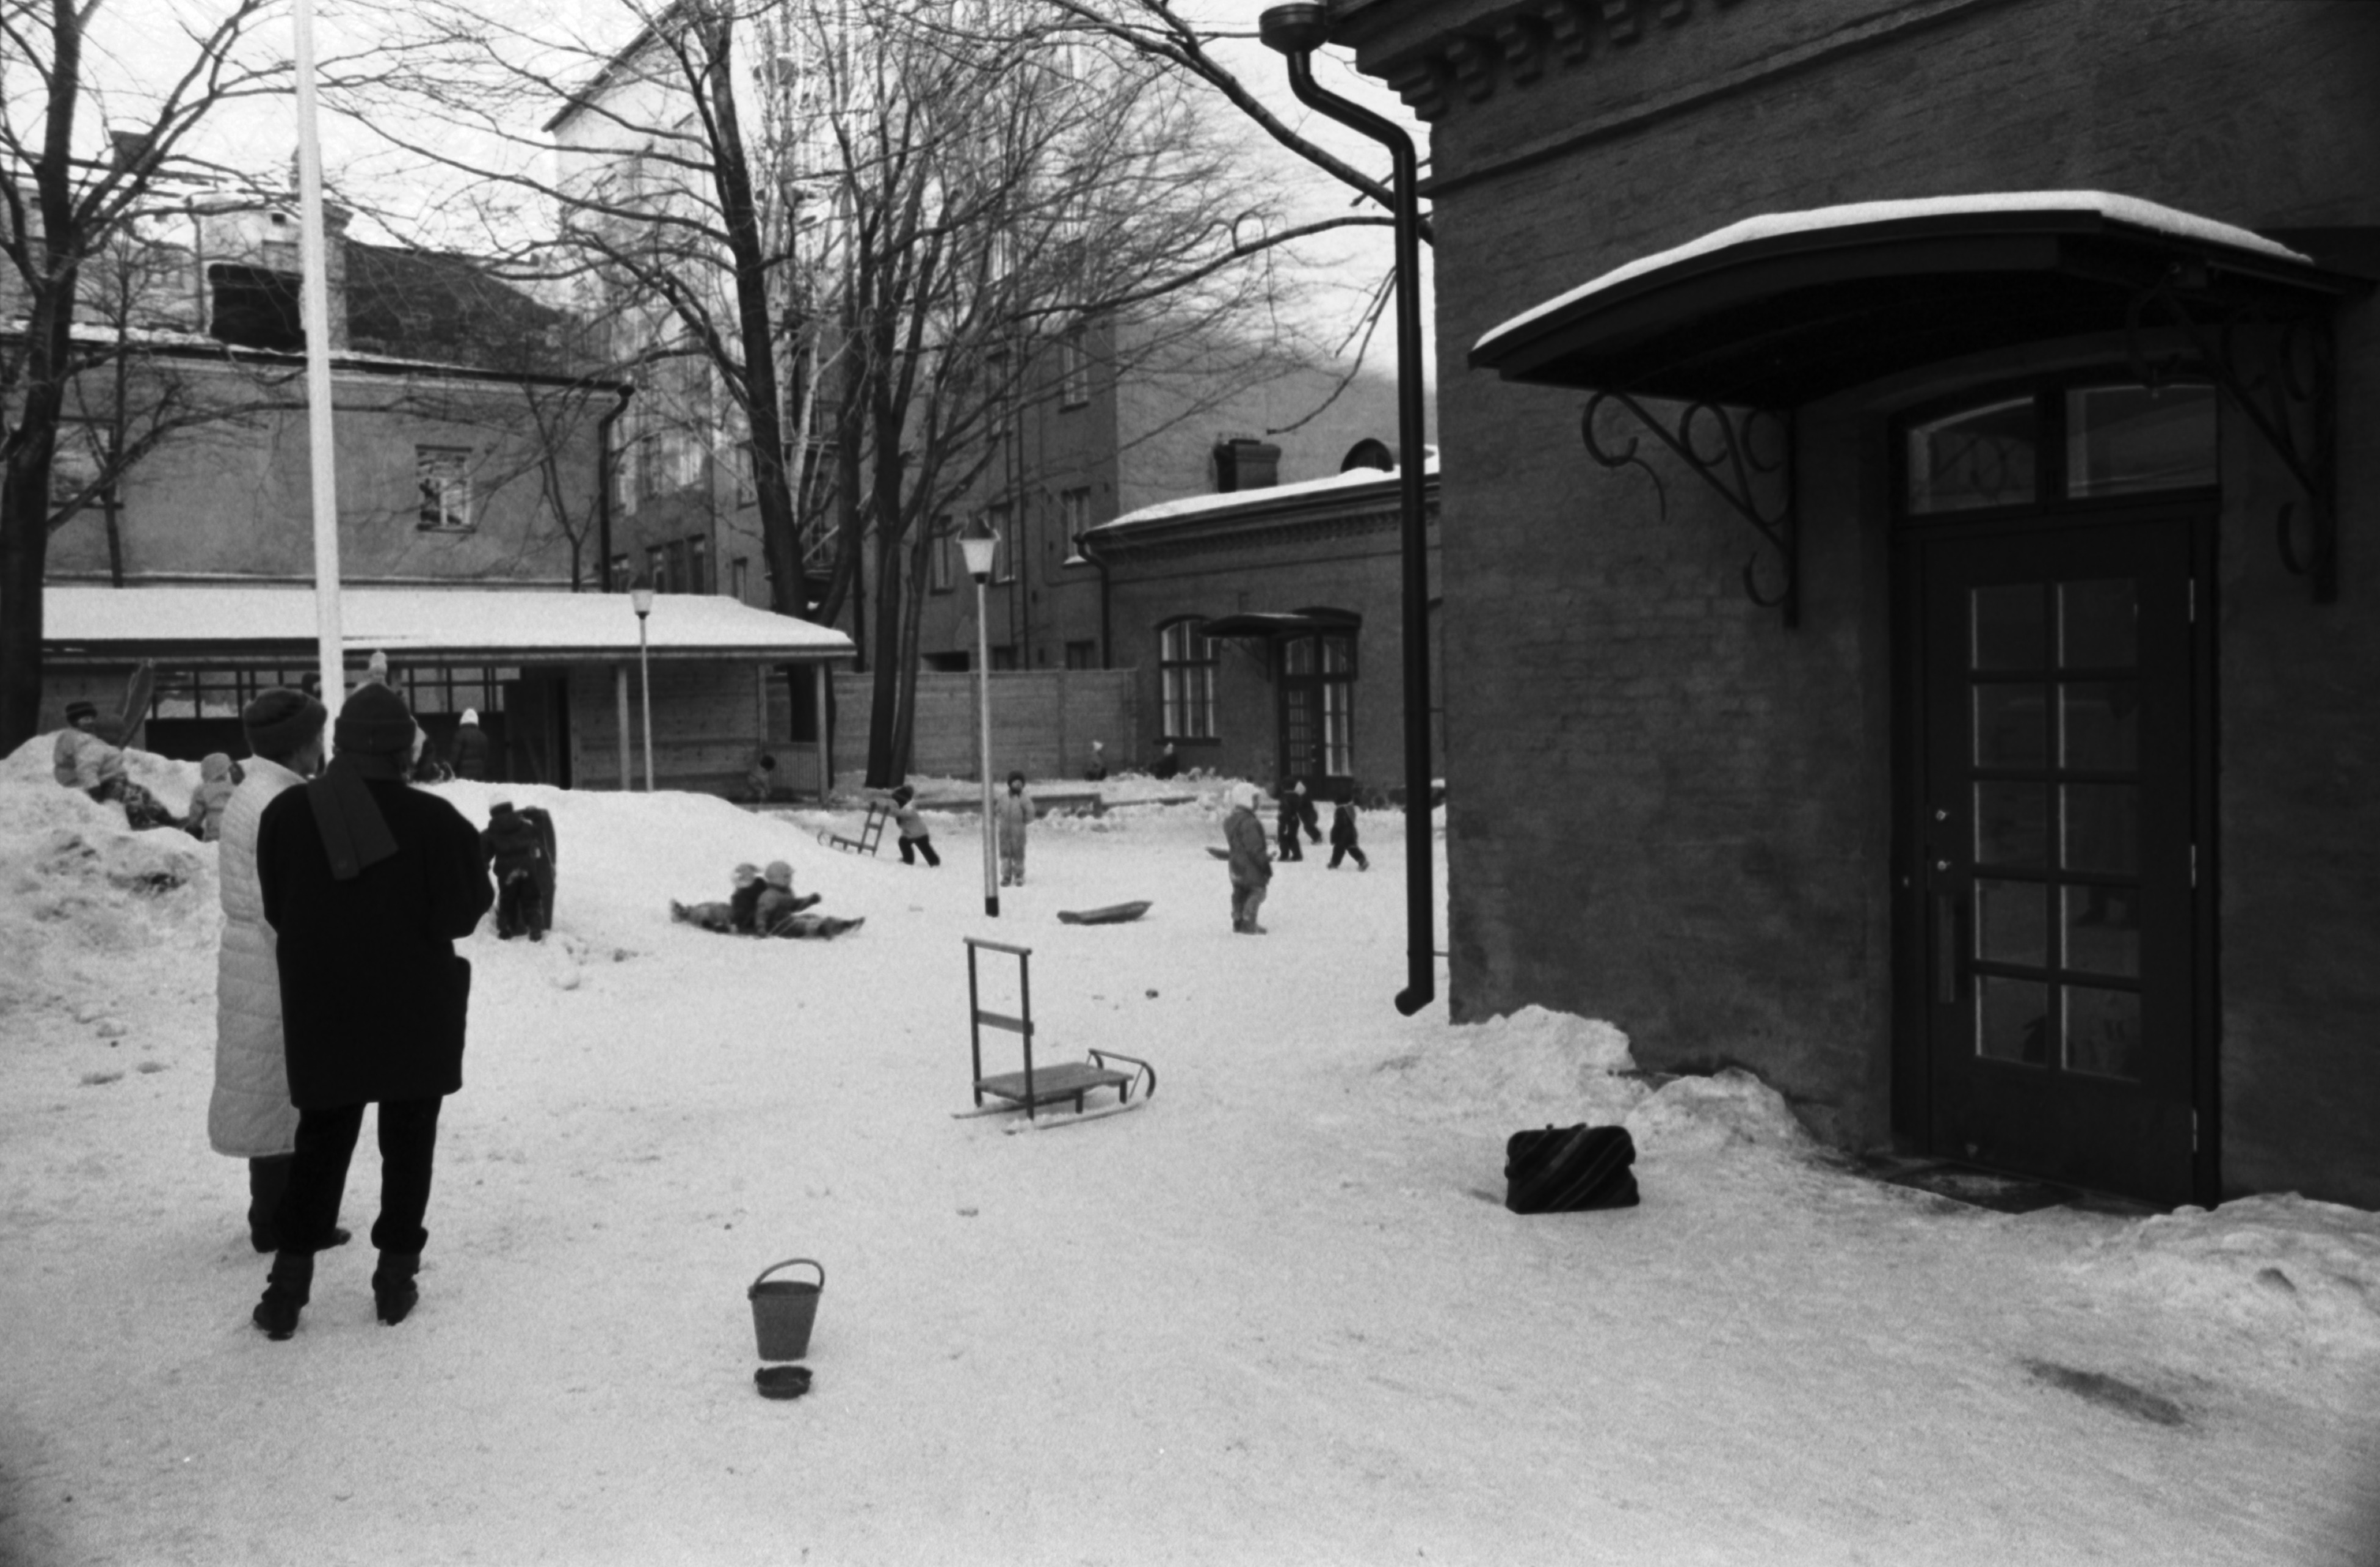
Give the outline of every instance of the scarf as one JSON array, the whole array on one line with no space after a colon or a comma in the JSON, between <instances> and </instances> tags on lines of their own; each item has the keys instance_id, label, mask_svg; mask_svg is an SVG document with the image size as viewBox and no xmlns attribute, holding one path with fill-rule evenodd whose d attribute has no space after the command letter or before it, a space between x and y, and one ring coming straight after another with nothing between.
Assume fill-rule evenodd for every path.
<instances>
[{"instance_id":1,"label":"scarf","mask_svg":"<svg viewBox=\"0 0 2380 1567\"><path fill-rule=\"evenodd\" d=\"M334 881L353 881L370 866L395 855L398 846L369 787L369 780L402 781L405 771L395 757L342 750L321 774L307 784L308 797L327 854Z\"/></svg>"}]
</instances>

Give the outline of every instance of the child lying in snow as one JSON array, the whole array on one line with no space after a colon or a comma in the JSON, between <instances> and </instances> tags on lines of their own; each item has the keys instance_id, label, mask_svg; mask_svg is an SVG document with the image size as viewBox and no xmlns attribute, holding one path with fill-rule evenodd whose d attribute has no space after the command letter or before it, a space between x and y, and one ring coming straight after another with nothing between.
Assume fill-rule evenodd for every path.
<instances>
[{"instance_id":1,"label":"child lying in snow","mask_svg":"<svg viewBox=\"0 0 2380 1567\"><path fill-rule=\"evenodd\" d=\"M831 938L865 922L861 919L844 919L804 913L820 901L820 894L795 896L792 890L792 870L787 861L771 862L765 880L751 863L739 864L734 870L735 891L729 902L671 903L673 921L694 924L715 932L800 938Z\"/></svg>"},{"instance_id":2,"label":"child lying in snow","mask_svg":"<svg viewBox=\"0 0 2380 1567\"><path fill-rule=\"evenodd\" d=\"M802 913L820 901L819 893L796 898L792 890L792 870L788 862L775 861L767 868L765 884L758 897L755 910L757 929L765 935L793 939L830 939L864 923L864 918L846 919Z\"/></svg>"},{"instance_id":3,"label":"child lying in snow","mask_svg":"<svg viewBox=\"0 0 2380 1567\"><path fill-rule=\"evenodd\" d=\"M729 901L683 904L672 900L670 907L673 921L695 924L717 933L755 933L755 905L763 888L759 869L747 861L737 865L732 873L734 889Z\"/></svg>"}]
</instances>

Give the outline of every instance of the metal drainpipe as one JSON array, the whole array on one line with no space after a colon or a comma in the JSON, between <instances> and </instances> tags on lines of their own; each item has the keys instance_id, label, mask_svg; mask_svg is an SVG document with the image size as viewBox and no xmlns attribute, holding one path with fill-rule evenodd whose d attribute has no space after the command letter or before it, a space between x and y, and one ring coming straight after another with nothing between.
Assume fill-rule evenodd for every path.
<instances>
[{"instance_id":1,"label":"metal drainpipe","mask_svg":"<svg viewBox=\"0 0 2380 1567\"><path fill-rule=\"evenodd\" d=\"M599 529L599 558L596 574L601 590L609 591L613 538L611 456L613 426L625 412L634 394L633 386L624 385L619 388L615 406L598 421L598 443L597 504Z\"/></svg>"},{"instance_id":2,"label":"metal drainpipe","mask_svg":"<svg viewBox=\"0 0 2380 1567\"><path fill-rule=\"evenodd\" d=\"M1318 86L1312 74L1310 54L1327 41L1328 11L1324 5L1302 1L1265 9L1258 23L1262 41L1286 57L1291 83L1300 102L1386 147L1392 156L1402 554L1407 882L1408 986L1394 998L1398 1012L1410 1016L1434 1001L1436 956L1432 864L1427 554L1418 261L1419 225L1416 152L1411 139L1393 123Z\"/></svg>"}]
</instances>

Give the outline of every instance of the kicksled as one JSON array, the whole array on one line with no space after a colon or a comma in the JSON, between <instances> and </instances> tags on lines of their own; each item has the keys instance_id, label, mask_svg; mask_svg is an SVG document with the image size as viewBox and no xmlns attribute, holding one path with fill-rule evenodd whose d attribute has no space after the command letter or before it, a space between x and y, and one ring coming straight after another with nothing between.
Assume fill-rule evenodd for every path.
<instances>
[{"instance_id":1,"label":"kicksled","mask_svg":"<svg viewBox=\"0 0 2380 1567\"><path fill-rule=\"evenodd\" d=\"M1008 1134L1068 1125L1118 1115L1143 1108L1156 1089L1156 1073L1148 1061L1111 1050L1090 1049L1083 1061L1037 1063L1030 1001L1028 948L969 937L965 939L968 953L971 1051L974 1106L952 1112L954 1120L1025 1113L1002 1128ZM1018 958L1019 1012L1014 1016L987 1008L981 1002L978 966L979 952L1002 953ZM1023 1052L1023 1070L988 1075L983 1071L983 1033L986 1028L1019 1035ZM1041 1111L1069 1105L1072 1112L1044 1120ZM1091 1105L1090 1096L1112 1092L1113 1102Z\"/></svg>"}]
</instances>

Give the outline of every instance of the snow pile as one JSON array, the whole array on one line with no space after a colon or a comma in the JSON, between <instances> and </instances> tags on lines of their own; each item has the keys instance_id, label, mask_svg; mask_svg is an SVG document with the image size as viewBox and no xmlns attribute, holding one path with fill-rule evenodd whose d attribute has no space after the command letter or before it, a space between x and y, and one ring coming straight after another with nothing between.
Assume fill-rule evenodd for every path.
<instances>
[{"instance_id":1,"label":"snow pile","mask_svg":"<svg viewBox=\"0 0 2380 1567\"><path fill-rule=\"evenodd\" d=\"M1647 1093L1643 1081L1623 1075L1635 1068L1625 1034L1609 1024L1533 1006L1475 1025L1447 1029L1430 1046L1379 1061L1372 1067L1425 1111L1451 1118L1495 1117L1517 1126L1588 1123L1607 1124L1621 1122Z\"/></svg>"},{"instance_id":2,"label":"snow pile","mask_svg":"<svg viewBox=\"0 0 2380 1567\"><path fill-rule=\"evenodd\" d=\"M2287 1193L2234 1199L2213 1211L2188 1206L2130 1226L2099 1244L2074 1266L2086 1280L2126 1294L2155 1300L2199 1321L2279 1343L2314 1343L2332 1349L2380 1354L2380 1214Z\"/></svg>"},{"instance_id":3,"label":"snow pile","mask_svg":"<svg viewBox=\"0 0 2380 1567\"><path fill-rule=\"evenodd\" d=\"M1682 1076L1668 1083L1632 1110L1625 1122L1641 1152L1713 1153L1745 1145L1782 1153L1803 1153L1816 1146L1780 1095L1748 1072L1731 1066L1711 1076Z\"/></svg>"},{"instance_id":4,"label":"snow pile","mask_svg":"<svg viewBox=\"0 0 2380 1567\"><path fill-rule=\"evenodd\" d=\"M119 806L94 802L79 791L58 785L50 773L52 737L40 735L0 762L0 1014L64 1002L80 982L69 969L88 956L134 957L164 947L212 947L220 927L214 849L173 828L132 832ZM128 772L170 803L196 786L197 768L142 752L128 753Z\"/></svg>"}]
</instances>

